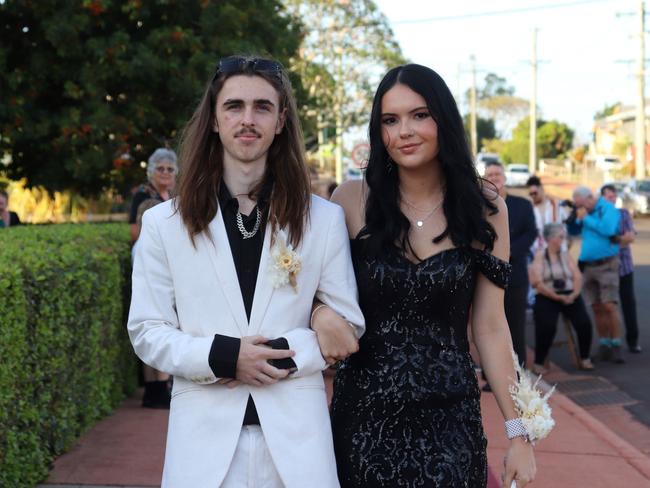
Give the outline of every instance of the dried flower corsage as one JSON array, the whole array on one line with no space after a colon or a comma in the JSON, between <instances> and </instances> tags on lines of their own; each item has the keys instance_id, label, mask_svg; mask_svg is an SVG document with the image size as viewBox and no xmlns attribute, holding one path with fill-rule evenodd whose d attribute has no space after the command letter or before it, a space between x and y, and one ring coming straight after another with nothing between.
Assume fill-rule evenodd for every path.
<instances>
[{"instance_id":1,"label":"dried flower corsage","mask_svg":"<svg viewBox=\"0 0 650 488\"><path fill-rule=\"evenodd\" d=\"M539 381L541 380L541 375L533 382L531 374L521 368L516 354L512 352L514 366L518 379L514 384L509 386L510 395L514 401L516 410L525 428L528 435L528 439L532 444L548 436L548 435L556 424L551 416L552 412L548 402L549 398L555 390L555 385L544 396L538 388Z\"/></svg>"},{"instance_id":2,"label":"dried flower corsage","mask_svg":"<svg viewBox=\"0 0 650 488\"><path fill-rule=\"evenodd\" d=\"M289 242L287 234L282 230L278 230L274 238L274 243L271 249L271 258L268 271L272 283L274 288L278 288L287 284L291 285L293 289L297 292L297 275L301 270L302 264L299 256L295 251Z\"/></svg>"}]
</instances>

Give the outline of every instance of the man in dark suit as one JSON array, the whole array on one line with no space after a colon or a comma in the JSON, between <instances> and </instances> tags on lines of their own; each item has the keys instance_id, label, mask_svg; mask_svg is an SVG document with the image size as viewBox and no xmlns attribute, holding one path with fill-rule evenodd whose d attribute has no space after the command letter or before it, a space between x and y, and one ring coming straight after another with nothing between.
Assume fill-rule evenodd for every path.
<instances>
[{"instance_id":1,"label":"man in dark suit","mask_svg":"<svg viewBox=\"0 0 650 488\"><path fill-rule=\"evenodd\" d=\"M511 281L505 293L504 302L505 311L513 342L513 346L521 364L525 365L526 355L525 327L527 299L529 286L528 273L527 269L530 249L537 236L537 231L533 208L528 199L507 194L505 185L506 181L504 167L499 163L494 163L486 167L485 178L495 185L500 196L504 199L508 209L508 213L510 240L510 263L512 267Z\"/></svg>"}]
</instances>

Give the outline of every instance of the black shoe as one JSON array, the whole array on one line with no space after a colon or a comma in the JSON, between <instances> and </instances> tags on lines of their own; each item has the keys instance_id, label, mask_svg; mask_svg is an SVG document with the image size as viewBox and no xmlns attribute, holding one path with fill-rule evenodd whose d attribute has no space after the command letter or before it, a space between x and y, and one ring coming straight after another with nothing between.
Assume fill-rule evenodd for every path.
<instances>
[{"instance_id":1,"label":"black shoe","mask_svg":"<svg viewBox=\"0 0 650 488\"><path fill-rule=\"evenodd\" d=\"M611 348L612 361L617 364L621 364L625 363L625 361L622 354L622 348L620 345L616 345Z\"/></svg>"},{"instance_id":2,"label":"black shoe","mask_svg":"<svg viewBox=\"0 0 650 488\"><path fill-rule=\"evenodd\" d=\"M597 357L597 360L601 362L610 361L612 358L612 347L607 345L601 344L600 346L599 344L599 349Z\"/></svg>"},{"instance_id":3,"label":"black shoe","mask_svg":"<svg viewBox=\"0 0 650 488\"><path fill-rule=\"evenodd\" d=\"M629 346L629 352L637 354L642 352L642 350L641 346L637 345L632 345L634 346Z\"/></svg>"}]
</instances>

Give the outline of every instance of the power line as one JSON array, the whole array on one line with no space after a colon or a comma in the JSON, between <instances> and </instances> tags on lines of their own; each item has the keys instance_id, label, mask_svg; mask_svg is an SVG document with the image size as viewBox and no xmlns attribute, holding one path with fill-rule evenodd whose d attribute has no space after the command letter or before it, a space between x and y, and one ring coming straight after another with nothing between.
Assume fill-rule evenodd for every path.
<instances>
[{"instance_id":1,"label":"power line","mask_svg":"<svg viewBox=\"0 0 650 488\"><path fill-rule=\"evenodd\" d=\"M567 2L555 4L534 6L500 10L474 13L445 16L422 19L400 20L390 22L392 25L424 23L432 22L460 20L475 18L513 14L524 13L543 10L548 10L556 8L561 8L584 5L598 3L610 2L614 0L578 0L580 1Z\"/></svg>"}]
</instances>

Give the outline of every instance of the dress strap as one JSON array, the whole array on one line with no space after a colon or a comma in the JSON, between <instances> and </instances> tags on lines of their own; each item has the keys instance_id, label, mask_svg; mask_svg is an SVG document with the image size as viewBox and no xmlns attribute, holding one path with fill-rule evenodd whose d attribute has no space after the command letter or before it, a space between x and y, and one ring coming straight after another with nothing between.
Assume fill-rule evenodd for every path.
<instances>
[{"instance_id":1,"label":"dress strap","mask_svg":"<svg viewBox=\"0 0 650 488\"><path fill-rule=\"evenodd\" d=\"M510 281L510 279L512 268L511 264L495 256L487 250L483 250L472 248L476 263L481 273L489 279L493 283L499 287L505 289L507 288Z\"/></svg>"}]
</instances>

